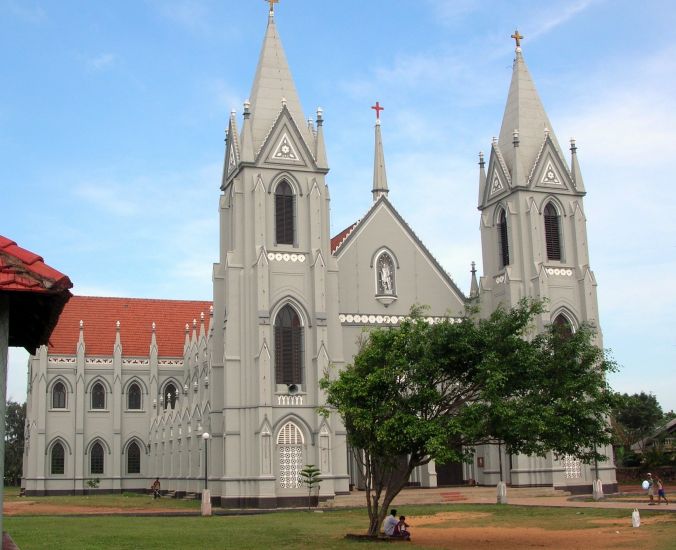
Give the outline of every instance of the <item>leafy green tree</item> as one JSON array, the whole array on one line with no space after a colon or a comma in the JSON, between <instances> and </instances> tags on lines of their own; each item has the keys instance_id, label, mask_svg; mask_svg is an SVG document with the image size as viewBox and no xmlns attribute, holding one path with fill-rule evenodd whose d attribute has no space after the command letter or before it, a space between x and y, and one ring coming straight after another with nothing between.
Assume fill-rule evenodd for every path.
<instances>
[{"instance_id":1,"label":"leafy green tree","mask_svg":"<svg viewBox=\"0 0 676 550\"><path fill-rule=\"evenodd\" d=\"M655 395L643 392L635 394L614 393L614 403L612 413L612 420L614 440L615 445L622 447L625 453L629 451L632 445L641 441L653 434L656 429L668 421Z\"/></svg>"},{"instance_id":2,"label":"leafy green tree","mask_svg":"<svg viewBox=\"0 0 676 550\"><path fill-rule=\"evenodd\" d=\"M308 487L308 511L311 506L311 499L312 491L315 487L319 487L320 483L320 470L312 464L308 464L300 471L300 475L304 484Z\"/></svg>"},{"instance_id":3,"label":"leafy green tree","mask_svg":"<svg viewBox=\"0 0 676 550\"><path fill-rule=\"evenodd\" d=\"M610 443L610 432L606 420L611 404L611 394L605 382L605 374L615 366L594 343L594 331L585 325L573 334L564 334L553 327L540 334L533 334L532 320L543 311L543 304L532 301L524 301L510 311L498 310L485 320L475 320L469 315L460 322L426 323L418 308L398 327L373 330L350 366L337 374L328 373L321 382L328 404L323 413L336 410L343 419L351 445L365 480L370 535L376 536L392 500L406 484L413 469L434 460L442 463L469 459L468 449L477 444L499 441L512 453L544 454L549 451L573 455L587 461L606 459L595 448Z\"/></svg>"},{"instance_id":4,"label":"leafy green tree","mask_svg":"<svg viewBox=\"0 0 676 550\"><path fill-rule=\"evenodd\" d=\"M22 476L24 447L24 433L26 413L26 403L21 404L10 400L6 406L5 421L6 425L5 432L5 462L4 481L6 485L18 485Z\"/></svg>"}]
</instances>

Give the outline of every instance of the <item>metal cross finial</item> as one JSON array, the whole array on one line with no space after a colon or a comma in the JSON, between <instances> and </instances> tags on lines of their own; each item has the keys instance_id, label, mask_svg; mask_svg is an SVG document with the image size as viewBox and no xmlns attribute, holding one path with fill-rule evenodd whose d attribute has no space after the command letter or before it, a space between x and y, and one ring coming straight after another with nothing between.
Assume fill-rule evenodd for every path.
<instances>
[{"instance_id":1,"label":"metal cross finial","mask_svg":"<svg viewBox=\"0 0 676 550\"><path fill-rule=\"evenodd\" d=\"M270 14L273 14L274 12L274 4L278 3L280 1L278 0L264 0L269 3L270 9Z\"/></svg>"},{"instance_id":2,"label":"metal cross finial","mask_svg":"<svg viewBox=\"0 0 676 550\"><path fill-rule=\"evenodd\" d=\"M380 112L380 111L384 110L384 108L380 106L379 102L377 100L376 103L373 107L372 105L371 108L375 110L377 119L379 120Z\"/></svg>"},{"instance_id":3,"label":"metal cross finial","mask_svg":"<svg viewBox=\"0 0 676 550\"><path fill-rule=\"evenodd\" d=\"M515 30L514 34L511 35L511 38L515 39L517 49L518 48L520 47L520 42L524 37L524 36L520 34L518 30Z\"/></svg>"}]
</instances>

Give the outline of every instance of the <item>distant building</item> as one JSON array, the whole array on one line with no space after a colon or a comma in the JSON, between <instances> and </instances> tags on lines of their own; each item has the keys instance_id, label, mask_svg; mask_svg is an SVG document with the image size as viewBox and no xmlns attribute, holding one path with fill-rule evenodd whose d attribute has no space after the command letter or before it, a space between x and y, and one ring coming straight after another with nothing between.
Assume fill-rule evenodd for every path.
<instances>
[{"instance_id":1,"label":"distant building","mask_svg":"<svg viewBox=\"0 0 676 550\"><path fill-rule=\"evenodd\" d=\"M492 143L487 169L481 157L479 199L484 275L478 282L473 268L470 297L465 296L389 201L380 124L376 121L372 207L357 222L330 239L328 165L323 132L323 113L319 109L313 121L305 118L271 12L249 101L245 102L241 130L234 112L229 121L220 198L220 257L213 267L213 304L205 302L74 297L67 306L48 347L42 347L31 360L24 485L28 495L82 492L89 478L99 478L101 491L142 490L158 475L164 488L181 494L199 492L205 482L201 433L210 432L208 474L211 493L223 506L234 507L304 504L298 473L306 463L316 464L322 474L320 499L329 499L360 483L348 451L345 430L338 417L322 418L315 409L325 401L317 382L330 365L340 368L352 361L364 328L398 325L414 303L427 304L430 323L447 316L461 318L470 300L478 300L485 315L501 304L511 306L524 296L549 297L550 310L538 319L539 328L553 322L574 330L582 322L598 323L596 283L589 264L583 198L585 191L572 143L570 166L553 132L518 47L500 137ZM495 485L502 475L511 485L551 486L590 491L594 474L588 466L568 457L506 456L504 448L484 446L477 449L474 464L437 467L432 463L415 471L410 482L425 486L473 481ZM603 463L598 473L608 489L616 484L613 463Z\"/></svg>"}]
</instances>

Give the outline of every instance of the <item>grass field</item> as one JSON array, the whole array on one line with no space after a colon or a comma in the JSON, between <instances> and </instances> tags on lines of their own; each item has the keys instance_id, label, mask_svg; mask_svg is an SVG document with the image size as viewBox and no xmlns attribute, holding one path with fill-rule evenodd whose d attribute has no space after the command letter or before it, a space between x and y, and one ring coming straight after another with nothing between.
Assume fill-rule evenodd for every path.
<instances>
[{"instance_id":1,"label":"grass field","mask_svg":"<svg viewBox=\"0 0 676 550\"><path fill-rule=\"evenodd\" d=\"M286 511L246 516L182 517L128 517L116 516L56 517L18 516L5 518L5 528L22 550L63 548L88 549L159 549L184 548L207 549L266 549L274 548L325 549L381 547L381 543L368 543L345 540L345 533L363 533L367 526L367 513L361 509L341 509L322 512ZM642 513L644 524L639 530L631 530L627 510L584 509L455 504L451 505L407 506L405 512L408 517L417 521L413 528L414 543L407 543L405 548L414 549L435 547L472 548L471 544L446 546L444 540L453 532L466 531L465 540L477 537L476 546L499 549L486 538L491 531L498 533L515 532L523 533L525 547L533 547L532 530L545 534L544 540L564 542L570 533L591 541L585 548L637 548L676 549L676 514ZM618 544L595 546L592 540L600 540L603 533L618 533ZM578 548L583 546L544 546L548 548ZM93 501L121 497L88 497ZM521 548L518 544L509 547L505 542L505 548ZM426 546L419 543L423 538L429 542ZM621 539L620 531L630 538ZM416 543L416 534L421 535Z\"/></svg>"}]
</instances>

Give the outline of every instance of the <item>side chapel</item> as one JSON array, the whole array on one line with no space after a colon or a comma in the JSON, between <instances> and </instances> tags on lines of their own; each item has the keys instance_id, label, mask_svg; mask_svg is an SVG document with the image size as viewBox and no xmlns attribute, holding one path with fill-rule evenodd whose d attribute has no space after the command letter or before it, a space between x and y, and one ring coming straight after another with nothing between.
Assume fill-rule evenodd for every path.
<instances>
[{"instance_id":1,"label":"side chapel","mask_svg":"<svg viewBox=\"0 0 676 550\"><path fill-rule=\"evenodd\" d=\"M219 201L220 256L213 267L213 302L72 296L48 344L30 356L23 485L26 495L82 493L91 479L99 479L99 491L143 491L159 476L163 488L180 496L201 491L206 473L213 500L226 507L275 507L305 503L299 472L308 463L321 469L320 499L328 500L360 483L339 417L324 418L315 409L325 401L317 382L330 364L339 369L352 361L364 328L398 325L413 304L429 304L429 323L450 315L459 320L471 300L487 315L501 303L509 307L525 296L549 299L549 311L539 316L538 327L557 322L572 331L583 321L599 325L595 279L589 262L583 198L586 193L572 140L568 163L534 86L517 39L512 78L499 137L492 142L487 166L480 155L478 200L484 274L478 281L473 265L470 296L466 297L389 201L379 115L376 120L372 206L360 219L331 239L328 174L321 108L314 120L305 118L271 10L249 99L244 104L240 129L235 112L230 115ZM493 486L503 477L512 486L548 486L591 492L594 468L567 457L507 455L503 447L488 445L477 448L473 464L428 465L415 471L410 482L425 487L474 481ZM597 469L607 491L616 487L614 466L608 461ZM204 462L203 432L209 433L207 473Z\"/></svg>"}]
</instances>

